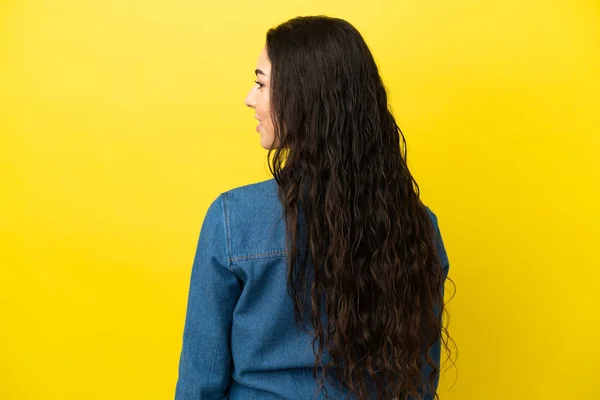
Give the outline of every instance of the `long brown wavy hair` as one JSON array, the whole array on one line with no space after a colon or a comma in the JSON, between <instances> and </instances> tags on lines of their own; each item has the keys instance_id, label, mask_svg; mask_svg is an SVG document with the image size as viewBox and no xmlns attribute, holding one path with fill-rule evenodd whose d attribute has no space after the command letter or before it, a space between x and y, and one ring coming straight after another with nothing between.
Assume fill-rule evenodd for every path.
<instances>
[{"instance_id":1,"label":"long brown wavy hair","mask_svg":"<svg viewBox=\"0 0 600 400\"><path fill-rule=\"evenodd\" d=\"M426 208L419 198L419 188L407 167L405 139L389 109L387 95L373 57L361 35L352 25L341 19L318 16L295 18L269 30L266 36L266 47L271 63L271 104L277 147L268 151L269 168L277 183L287 226L288 263L288 291L294 302L296 323L303 328L307 309L314 333L313 347L316 357L313 374L326 398L325 380L344 387L359 399L408 399L436 393L440 367L432 357L442 342L448 352L446 327L442 325L443 287L447 271L441 263L436 248L436 231ZM428 377L423 377L423 370L429 371Z\"/></svg>"}]
</instances>

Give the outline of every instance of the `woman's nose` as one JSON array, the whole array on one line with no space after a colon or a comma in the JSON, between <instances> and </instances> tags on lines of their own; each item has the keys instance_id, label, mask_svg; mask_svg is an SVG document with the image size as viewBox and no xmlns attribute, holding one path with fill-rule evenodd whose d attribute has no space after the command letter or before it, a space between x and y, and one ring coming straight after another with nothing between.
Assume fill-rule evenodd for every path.
<instances>
[{"instance_id":1,"label":"woman's nose","mask_svg":"<svg viewBox=\"0 0 600 400\"><path fill-rule=\"evenodd\" d=\"M246 97L245 101L245 105L251 108L254 108L255 106L255 91L253 87Z\"/></svg>"}]
</instances>

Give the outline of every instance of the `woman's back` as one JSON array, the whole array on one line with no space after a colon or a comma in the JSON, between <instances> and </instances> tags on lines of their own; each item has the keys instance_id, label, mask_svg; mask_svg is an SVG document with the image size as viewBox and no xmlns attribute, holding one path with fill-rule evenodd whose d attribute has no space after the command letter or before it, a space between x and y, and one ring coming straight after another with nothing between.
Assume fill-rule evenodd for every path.
<instances>
[{"instance_id":1,"label":"woman's back","mask_svg":"<svg viewBox=\"0 0 600 400\"><path fill-rule=\"evenodd\" d=\"M294 303L288 292L288 252L286 248L286 226L283 207L279 199L275 179L241 187L222 193L211 205L204 220L193 266L176 395L177 400L198 399L312 399L319 392L319 386L313 375L315 360L313 341L314 333L307 324L308 330L297 329L294 315ZM448 263L435 215L426 209L437 234L435 239L437 252L447 275ZM325 387L331 399L345 399L349 393L344 389L337 390L327 383ZM431 357L439 366L440 346L439 341L431 349ZM430 368L426 362L422 372L424 381L429 378ZM322 362L326 363L331 360L325 348ZM432 395L425 395L424 399L432 399ZM327 326L326 315L322 323Z\"/></svg>"}]
</instances>

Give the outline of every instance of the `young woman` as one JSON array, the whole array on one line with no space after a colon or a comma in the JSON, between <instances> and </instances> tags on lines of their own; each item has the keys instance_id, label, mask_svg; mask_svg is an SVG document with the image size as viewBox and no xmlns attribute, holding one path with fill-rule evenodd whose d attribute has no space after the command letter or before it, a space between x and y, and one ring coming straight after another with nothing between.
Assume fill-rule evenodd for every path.
<instances>
[{"instance_id":1,"label":"young woman","mask_svg":"<svg viewBox=\"0 0 600 400\"><path fill-rule=\"evenodd\" d=\"M435 215L420 201L418 187L407 167L404 137L389 110L386 92L373 57L359 32L344 20L325 17L298 17L269 30L256 67L256 82L246 99L246 105L254 110L261 145L267 150L273 179L224 192L211 204L203 223L192 271L176 394L176 399L347 399L433 399L436 395L442 337L443 288L449 265Z\"/></svg>"}]
</instances>

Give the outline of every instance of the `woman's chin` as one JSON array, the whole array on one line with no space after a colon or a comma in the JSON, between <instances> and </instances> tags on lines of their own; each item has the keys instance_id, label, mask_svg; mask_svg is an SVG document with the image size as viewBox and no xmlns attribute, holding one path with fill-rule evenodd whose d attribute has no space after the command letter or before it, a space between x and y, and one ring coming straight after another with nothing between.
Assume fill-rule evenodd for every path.
<instances>
[{"instance_id":1,"label":"woman's chin","mask_svg":"<svg viewBox=\"0 0 600 400\"><path fill-rule=\"evenodd\" d=\"M268 150L272 148L272 141L265 140L265 137L261 135L261 138L260 143L262 147L266 150Z\"/></svg>"}]
</instances>

